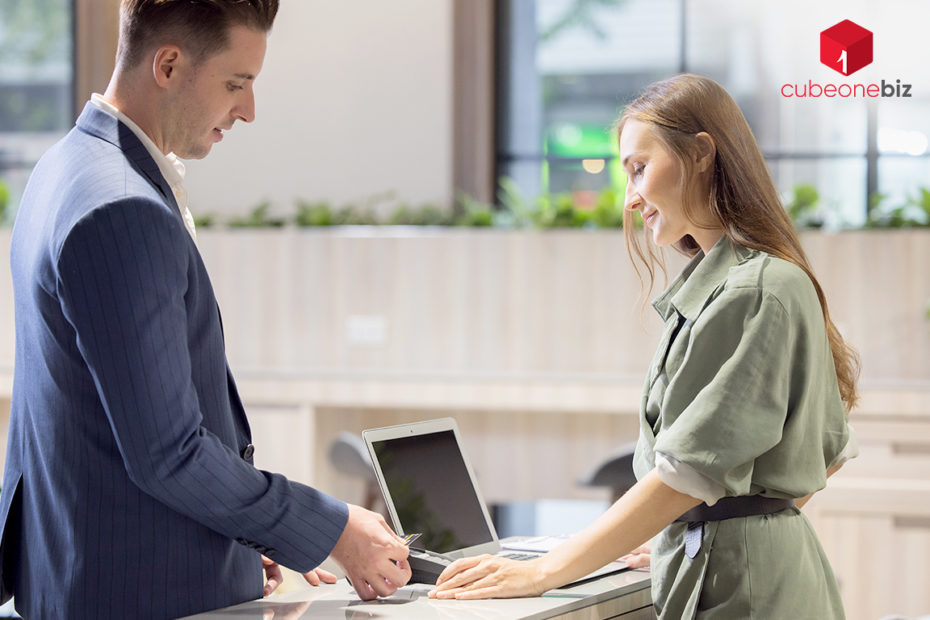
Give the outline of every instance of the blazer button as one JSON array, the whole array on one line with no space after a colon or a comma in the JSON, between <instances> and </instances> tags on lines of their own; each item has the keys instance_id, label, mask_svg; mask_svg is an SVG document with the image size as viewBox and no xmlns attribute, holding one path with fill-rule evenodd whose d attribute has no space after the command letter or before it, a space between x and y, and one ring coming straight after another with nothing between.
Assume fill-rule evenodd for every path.
<instances>
[{"instance_id":1,"label":"blazer button","mask_svg":"<svg viewBox=\"0 0 930 620\"><path fill-rule=\"evenodd\" d=\"M252 458L255 450L254 445L250 443L243 449L242 454L242 459L248 460Z\"/></svg>"}]
</instances>

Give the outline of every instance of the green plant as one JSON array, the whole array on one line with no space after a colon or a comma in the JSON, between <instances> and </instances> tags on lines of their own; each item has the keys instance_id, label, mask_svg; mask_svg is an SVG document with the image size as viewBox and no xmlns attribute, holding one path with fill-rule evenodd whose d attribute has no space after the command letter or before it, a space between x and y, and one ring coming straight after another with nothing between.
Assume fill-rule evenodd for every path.
<instances>
[{"instance_id":1,"label":"green plant","mask_svg":"<svg viewBox=\"0 0 930 620\"><path fill-rule=\"evenodd\" d=\"M817 207L819 200L819 193L813 185L809 184L799 184L794 186L791 199L785 206L789 216L798 228L819 228L823 226L823 218L817 212Z\"/></svg>"},{"instance_id":2,"label":"green plant","mask_svg":"<svg viewBox=\"0 0 930 620\"><path fill-rule=\"evenodd\" d=\"M263 201L256 206L247 216L232 218L229 222L229 226L234 228L277 227L283 226L285 222L284 219L271 217L267 214L271 206L269 201Z\"/></svg>"},{"instance_id":3,"label":"green plant","mask_svg":"<svg viewBox=\"0 0 930 620\"><path fill-rule=\"evenodd\" d=\"M540 33L539 38L540 43L544 44L555 38L565 30L577 27L587 31L599 40L607 38L607 32L600 22L596 9L604 7L617 8L623 5L626 0L574 0L564 11L562 15Z\"/></svg>"},{"instance_id":4,"label":"green plant","mask_svg":"<svg viewBox=\"0 0 930 620\"><path fill-rule=\"evenodd\" d=\"M593 211L591 220L595 224L597 228L622 228L623 222L623 207L624 197L623 193L612 187L606 187L599 194Z\"/></svg>"},{"instance_id":5,"label":"green plant","mask_svg":"<svg viewBox=\"0 0 930 620\"><path fill-rule=\"evenodd\" d=\"M571 194L551 194L541 196L539 200L540 206L536 223L540 228L565 228L584 227L590 218L590 212L577 208Z\"/></svg>"},{"instance_id":6,"label":"green plant","mask_svg":"<svg viewBox=\"0 0 930 620\"><path fill-rule=\"evenodd\" d=\"M216 221L216 216L213 214L206 213L208 214L203 214L194 216L194 220L195 228L209 228L215 225Z\"/></svg>"},{"instance_id":7,"label":"green plant","mask_svg":"<svg viewBox=\"0 0 930 620\"><path fill-rule=\"evenodd\" d=\"M372 208L358 207L348 205L336 211L333 216L333 225L340 226L350 226L377 225L380 223Z\"/></svg>"},{"instance_id":8,"label":"green plant","mask_svg":"<svg viewBox=\"0 0 930 620\"><path fill-rule=\"evenodd\" d=\"M930 190L920 187L916 196L909 197L904 204L893 207L885 206L887 194L874 194L870 199L870 209L864 228L906 228L930 226Z\"/></svg>"},{"instance_id":9,"label":"green plant","mask_svg":"<svg viewBox=\"0 0 930 620\"><path fill-rule=\"evenodd\" d=\"M457 194L454 222L456 226L477 227L490 227L494 225L494 208L473 198L465 192L459 191Z\"/></svg>"},{"instance_id":10,"label":"green plant","mask_svg":"<svg viewBox=\"0 0 930 620\"><path fill-rule=\"evenodd\" d=\"M453 224L453 216L447 211L445 211L433 205L426 205L416 208L402 203L390 216L387 223L393 225L424 226L448 226Z\"/></svg>"},{"instance_id":11,"label":"green plant","mask_svg":"<svg viewBox=\"0 0 930 620\"><path fill-rule=\"evenodd\" d=\"M322 201L313 203L297 200L297 213L295 217L295 225L303 227L334 226L367 225L375 225L379 223L371 208L359 208L351 205L335 210L327 203Z\"/></svg>"},{"instance_id":12,"label":"green plant","mask_svg":"<svg viewBox=\"0 0 930 620\"><path fill-rule=\"evenodd\" d=\"M909 198L906 204L913 207L917 210L922 213L922 224L925 225L930 226L930 189L924 187L920 187L916 196Z\"/></svg>"},{"instance_id":13,"label":"green plant","mask_svg":"<svg viewBox=\"0 0 930 620\"><path fill-rule=\"evenodd\" d=\"M497 196L502 212L500 216L496 218L496 225L501 228L525 228L533 226L539 209L538 205L527 202L522 195L516 182L508 177L501 177L498 182L498 189Z\"/></svg>"},{"instance_id":14,"label":"green plant","mask_svg":"<svg viewBox=\"0 0 930 620\"><path fill-rule=\"evenodd\" d=\"M297 209L297 213L295 217L295 222L297 226L305 227L312 226L329 226L333 225L333 215L332 210L328 203L322 202L312 203L298 200L296 204Z\"/></svg>"},{"instance_id":15,"label":"green plant","mask_svg":"<svg viewBox=\"0 0 930 620\"><path fill-rule=\"evenodd\" d=\"M623 223L623 190L612 186L606 187L596 194L592 204L586 199L583 204L578 202L575 195L568 193L554 193L541 195L535 201L530 202L523 198L513 180L505 177L500 179L498 197L502 206L500 215L495 220L502 223L501 227L514 228L524 228L533 227L546 229L553 228L621 228Z\"/></svg>"},{"instance_id":16,"label":"green plant","mask_svg":"<svg viewBox=\"0 0 930 620\"><path fill-rule=\"evenodd\" d=\"M6 184L0 179L0 226L5 222L6 215L6 211L9 201L9 191Z\"/></svg>"}]
</instances>

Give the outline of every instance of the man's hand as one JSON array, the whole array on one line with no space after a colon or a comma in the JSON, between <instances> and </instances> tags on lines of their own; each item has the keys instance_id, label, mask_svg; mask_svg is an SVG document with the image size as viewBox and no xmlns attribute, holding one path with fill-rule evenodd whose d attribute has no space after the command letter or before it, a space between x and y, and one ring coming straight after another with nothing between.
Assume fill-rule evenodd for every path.
<instances>
[{"instance_id":1,"label":"man's hand","mask_svg":"<svg viewBox=\"0 0 930 620\"><path fill-rule=\"evenodd\" d=\"M316 568L302 575L306 582L312 586L316 587L322 583L335 584L338 580L337 576L321 568Z\"/></svg>"},{"instance_id":2,"label":"man's hand","mask_svg":"<svg viewBox=\"0 0 930 620\"><path fill-rule=\"evenodd\" d=\"M277 563L263 555L261 557L266 577L266 583L263 592L263 596L267 597L279 587L283 580L283 574L280 567Z\"/></svg>"},{"instance_id":3,"label":"man's hand","mask_svg":"<svg viewBox=\"0 0 930 620\"><path fill-rule=\"evenodd\" d=\"M266 582L263 593L264 598L268 596L279 587L283 580L283 575L280 567L277 563L263 555L261 555L263 566L266 576ZM305 580L312 586L318 586L322 583L335 584L338 579L335 575L321 568L316 568L302 575Z\"/></svg>"},{"instance_id":4,"label":"man's hand","mask_svg":"<svg viewBox=\"0 0 930 620\"><path fill-rule=\"evenodd\" d=\"M388 596L407 583L411 575L411 570L407 560L409 550L400 538L391 531L381 515L349 503L348 521L343 532L330 554L342 567L359 596L364 600L370 600L380 596Z\"/></svg>"}]
</instances>

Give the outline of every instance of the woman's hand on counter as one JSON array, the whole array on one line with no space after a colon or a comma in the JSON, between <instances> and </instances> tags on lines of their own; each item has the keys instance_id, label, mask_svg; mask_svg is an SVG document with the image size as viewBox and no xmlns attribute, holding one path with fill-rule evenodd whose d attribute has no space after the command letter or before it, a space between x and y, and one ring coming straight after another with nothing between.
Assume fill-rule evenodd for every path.
<instances>
[{"instance_id":1,"label":"woman's hand on counter","mask_svg":"<svg viewBox=\"0 0 930 620\"><path fill-rule=\"evenodd\" d=\"M649 567L651 560L651 551L650 544L648 543L635 549L631 552L621 557L619 561L624 561L631 568L635 569Z\"/></svg>"},{"instance_id":2,"label":"woman's hand on counter","mask_svg":"<svg viewBox=\"0 0 930 620\"><path fill-rule=\"evenodd\" d=\"M441 573L437 580L436 588L429 592L429 598L446 599L461 599L502 598L536 596L548 589L543 583L543 575L540 569L539 560L520 561L489 555L482 555L455 560Z\"/></svg>"}]
</instances>

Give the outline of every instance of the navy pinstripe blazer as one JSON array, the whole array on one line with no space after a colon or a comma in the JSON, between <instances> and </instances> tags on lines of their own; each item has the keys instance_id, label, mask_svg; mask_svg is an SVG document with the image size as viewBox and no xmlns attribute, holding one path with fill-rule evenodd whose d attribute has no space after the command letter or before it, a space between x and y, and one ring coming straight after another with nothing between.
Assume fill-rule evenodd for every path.
<instances>
[{"instance_id":1,"label":"navy pinstripe blazer","mask_svg":"<svg viewBox=\"0 0 930 620\"><path fill-rule=\"evenodd\" d=\"M0 503L2 590L14 593L17 608L26 618L163 618L195 613L261 597L263 583L259 551L298 571L308 571L326 558L346 525L347 505L310 488L255 468L243 452L250 441L249 426L226 360L221 320L210 280L169 188L144 146L126 126L89 102L71 132L42 158L29 180L14 227L11 255L15 302L16 350L9 442Z\"/></svg>"}]
</instances>

